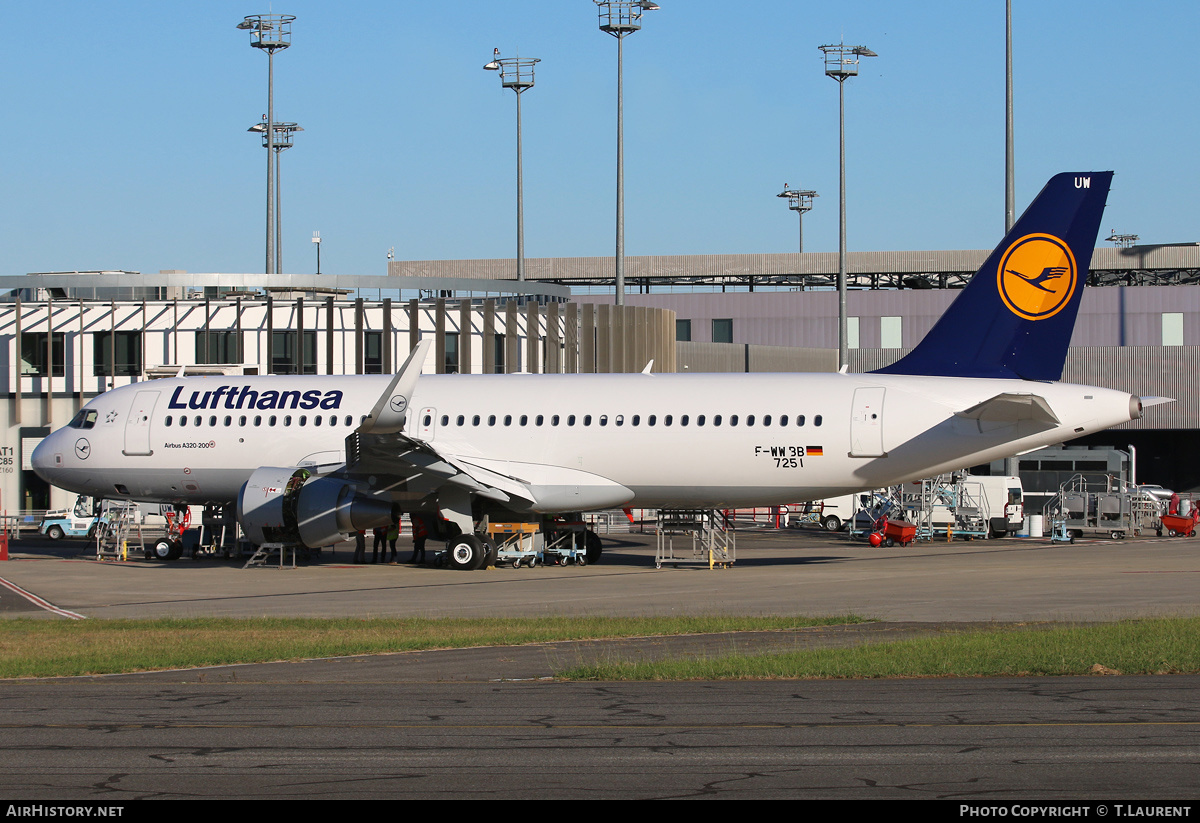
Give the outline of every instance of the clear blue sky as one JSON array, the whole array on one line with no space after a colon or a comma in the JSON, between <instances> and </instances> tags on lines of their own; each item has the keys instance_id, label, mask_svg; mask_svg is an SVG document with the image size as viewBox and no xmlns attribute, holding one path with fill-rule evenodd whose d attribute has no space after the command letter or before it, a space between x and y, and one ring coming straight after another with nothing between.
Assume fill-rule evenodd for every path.
<instances>
[{"instance_id":1,"label":"clear blue sky","mask_svg":"<svg viewBox=\"0 0 1200 823\"><path fill-rule=\"evenodd\" d=\"M82 269L260 272L264 259L265 152L246 130L266 111L267 60L234 25L249 13L296 14L292 47L276 56L276 119L295 120L306 129L283 157L285 271L313 271L312 230L323 233L322 268L327 273L384 274L389 246L400 260L508 257L515 255L515 104L494 73L481 71L493 52L539 58L537 86L524 95L526 253L528 257L613 254L616 41L599 31L591 0L457 0L453 2L124 2L4 0L0 7L2 201L0 274ZM844 39L878 52L847 85L849 244L856 250L991 248L1003 228L1003 0L880 2L664 0L625 45L627 255L791 252L796 242L796 219L774 195L787 183L821 193L806 221L806 250L834 251L837 244L837 86L823 74L819 45ZM1014 0L1018 211L1055 171L1116 170L1103 229L1139 233L1144 243L1200 240L1194 203L1199 175L1196 48L1200 8L1194 1Z\"/></svg>"}]
</instances>

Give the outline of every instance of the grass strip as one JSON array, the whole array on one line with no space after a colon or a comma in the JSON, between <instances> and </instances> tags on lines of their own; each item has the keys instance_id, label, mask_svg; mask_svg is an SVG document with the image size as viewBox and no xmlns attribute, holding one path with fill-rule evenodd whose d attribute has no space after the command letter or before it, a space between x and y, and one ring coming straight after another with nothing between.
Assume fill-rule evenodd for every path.
<instances>
[{"instance_id":1,"label":"grass strip","mask_svg":"<svg viewBox=\"0 0 1200 823\"><path fill-rule=\"evenodd\" d=\"M433 649L627 637L793 629L802 627L863 622L858 616L808 617L580 617L550 616L538 618L429 618L397 619L221 618L59 621L20 619L0 621L0 678L74 676Z\"/></svg>"},{"instance_id":2,"label":"grass strip","mask_svg":"<svg viewBox=\"0 0 1200 823\"><path fill-rule=\"evenodd\" d=\"M1156 618L1087 626L973 631L838 649L820 649L760 655L729 655L707 659L680 659L651 662L614 662L574 667L558 674L561 678L576 680L680 680L885 678L1193 673L1200 672L1200 618Z\"/></svg>"}]
</instances>

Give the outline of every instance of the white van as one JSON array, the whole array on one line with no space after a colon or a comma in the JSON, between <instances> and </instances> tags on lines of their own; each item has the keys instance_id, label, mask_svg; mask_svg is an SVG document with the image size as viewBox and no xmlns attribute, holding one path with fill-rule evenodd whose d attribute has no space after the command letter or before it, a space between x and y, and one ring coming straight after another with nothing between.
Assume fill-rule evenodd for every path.
<instances>
[{"instance_id":1,"label":"white van","mask_svg":"<svg viewBox=\"0 0 1200 823\"><path fill-rule=\"evenodd\" d=\"M810 504L805 504L800 510L819 512L819 521L822 528L832 532L840 530L848 524L856 511L869 506L873 495L869 492L860 492L814 501Z\"/></svg>"}]
</instances>

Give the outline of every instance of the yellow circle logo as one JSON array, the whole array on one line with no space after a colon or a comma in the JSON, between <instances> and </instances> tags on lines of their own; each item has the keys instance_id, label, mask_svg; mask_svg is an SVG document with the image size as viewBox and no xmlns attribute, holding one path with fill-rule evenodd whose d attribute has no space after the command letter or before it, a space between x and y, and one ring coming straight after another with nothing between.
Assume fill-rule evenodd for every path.
<instances>
[{"instance_id":1,"label":"yellow circle logo","mask_svg":"<svg viewBox=\"0 0 1200 823\"><path fill-rule=\"evenodd\" d=\"M997 282L1000 295L1005 304L1014 314L1029 320L1041 320L1055 315L1070 301L1078 281L1076 261L1066 242L1049 234L1029 234L1015 241L1005 252L998 267Z\"/></svg>"}]
</instances>

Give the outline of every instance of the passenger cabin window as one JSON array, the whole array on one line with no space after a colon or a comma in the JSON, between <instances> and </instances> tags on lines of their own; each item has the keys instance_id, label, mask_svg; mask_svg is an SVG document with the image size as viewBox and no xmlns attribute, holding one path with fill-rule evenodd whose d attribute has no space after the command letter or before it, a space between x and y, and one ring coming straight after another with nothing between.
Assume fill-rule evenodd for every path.
<instances>
[{"instance_id":1,"label":"passenger cabin window","mask_svg":"<svg viewBox=\"0 0 1200 823\"><path fill-rule=\"evenodd\" d=\"M814 418L814 426L818 426L818 427L822 425L822 415L816 415Z\"/></svg>"}]
</instances>

